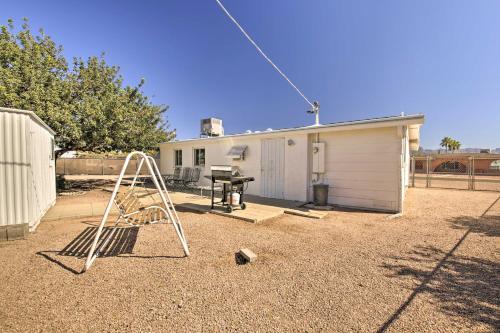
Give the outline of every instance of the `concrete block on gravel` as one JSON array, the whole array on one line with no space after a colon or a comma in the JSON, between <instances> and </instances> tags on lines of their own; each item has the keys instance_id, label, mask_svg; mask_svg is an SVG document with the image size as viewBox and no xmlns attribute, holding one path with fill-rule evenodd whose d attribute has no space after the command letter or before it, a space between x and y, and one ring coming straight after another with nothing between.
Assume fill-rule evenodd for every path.
<instances>
[{"instance_id":1,"label":"concrete block on gravel","mask_svg":"<svg viewBox=\"0 0 500 333\"><path fill-rule=\"evenodd\" d=\"M250 250L246 248L242 248L244 249L240 249L239 254L248 262L253 262L257 259L257 255Z\"/></svg>"},{"instance_id":2,"label":"concrete block on gravel","mask_svg":"<svg viewBox=\"0 0 500 333\"><path fill-rule=\"evenodd\" d=\"M23 223L25 224L15 225L11 225L7 226L6 230L7 240L11 240L24 239L28 233L29 228L27 223Z\"/></svg>"},{"instance_id":3,"label":"concrete block on gravel","mask_svg":"<svg viewBox=\"0 0 500 333\"><path fill-rule=\"evenodd\" d=\"M7 241L7 228L5 226L1 226L3 227L0 227L0 241Z\"/></svg>"}]
</instances>

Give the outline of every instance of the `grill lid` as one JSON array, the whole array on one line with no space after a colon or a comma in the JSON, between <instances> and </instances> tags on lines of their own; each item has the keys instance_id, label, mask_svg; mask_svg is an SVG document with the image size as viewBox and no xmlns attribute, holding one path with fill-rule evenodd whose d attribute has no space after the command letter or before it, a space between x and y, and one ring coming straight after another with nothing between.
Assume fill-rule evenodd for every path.
<instances>
[{"instance_id":1,"label":"grill lid","mask_svg":"<svg viewBox=\"0 0 500 333\"><path fill-rule=\"evenodd\" d=\"M217 177L221 176L224 177L239 176L240 174L240 170L237 166L225 165L212 165L211 168L212 176Z\"/></svg>"}]
</instances>

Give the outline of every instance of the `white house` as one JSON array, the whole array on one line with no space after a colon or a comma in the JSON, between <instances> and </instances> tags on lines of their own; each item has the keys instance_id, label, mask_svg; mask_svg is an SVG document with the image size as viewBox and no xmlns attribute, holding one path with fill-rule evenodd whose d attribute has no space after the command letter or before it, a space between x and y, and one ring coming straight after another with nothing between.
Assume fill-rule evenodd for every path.
<instances>
[{"instance_id":1,"label":"white house","mask_svg":"<svg viewBox=\"0 0 500 333\"><path fill-rule=\"evenodd\" d=\"M312 201L312 185L318 183L329 184L329 203L341 206L395 212L401 212L409 177L409 150L417 150L419 145L419 130L424 121L423 114L397 116L276 130L182 140L162 143L160 147L160 167L163 174L172 173L175 166L202 168L202 175L210 175L210 165L237 165L244 175L256 177L249 185L247 193L267 197L303 201ZM207 179L202 178L202 183L209 184Z\"/></svg>"},{"instance_id":2,"label":"white house","mask_svg":"<svg viewBox=\"0 0 500 333\"><path fill-rule=\"evenodd\" d=\"M45 212L55 203L56 197L54 145L54 131L31 111L4 108L0 108L0 240L22 238L28 230L33 231L37 226Z\"/></svg>"}]
</instances>

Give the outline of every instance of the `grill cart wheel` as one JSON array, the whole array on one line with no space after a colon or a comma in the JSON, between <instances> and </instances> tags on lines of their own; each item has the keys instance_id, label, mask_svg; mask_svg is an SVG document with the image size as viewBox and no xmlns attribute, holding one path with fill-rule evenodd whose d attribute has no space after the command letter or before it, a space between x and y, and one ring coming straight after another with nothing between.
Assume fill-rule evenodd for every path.
<instances>
[{"instance_id":1,"label":"grill cart wheel","mask_svg":"<svg viewBox=\"0 0 500 333\"><path fill-rule=\"evenodd\" d=\"M246 208L246 204L244 203L243 202L240 206L242 210L245 210Z\"/></svg>"},{"instance_id":2,"label":"grill cart wheel","mask_svg":"<svg viewBox=\"0 0 500 333\"><path fill-rule=\"evenodd\" d=\"M226 208L226 212L228 213L232 213L233 209L232 206L228 205Z\"/></svg>"}]
</instances>

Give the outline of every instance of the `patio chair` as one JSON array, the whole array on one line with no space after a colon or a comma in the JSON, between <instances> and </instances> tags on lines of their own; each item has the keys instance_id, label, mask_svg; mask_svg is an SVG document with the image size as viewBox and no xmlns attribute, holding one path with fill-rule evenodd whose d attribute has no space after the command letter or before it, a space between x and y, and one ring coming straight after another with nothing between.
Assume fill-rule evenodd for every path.
<instances>
[{"instance_id":1,"label":"patio chair","mask_svg":"<svg viewBox=\"0 0 500 333\"><path fill-rule=\"evenodd\" d=\"M174 173L172 174L165 175L164 178L167 185L173 186L175 181L181 179L181 173L182 167L177 166L177 167L174 168Z\"/></svg>"},{"instance_id":2,"label":"patio chair","mask_svg":"<svg viewBox=\"0 0 500 333\"><path fill-rule=\"evenodd\" d=\"M173 182L173 186L177 188L182 188L186 182L188 182L191 176L191 174L192 168L188 167L184 167L182 170L182 176L178 179L174 179Z\"/></svg>"},{"instance_id":3,"label":"patio chair","mask_svg":"<svg viewBox=\"0 0 500 333\"><path fill-rule=\"evenodd\" d=\"M191 172L189 180L185 181L183 185L187 188L189 188L195 186L199 182L201 173L201 169L199 168L193 168Z\"/></svg>"}]
</instances>

